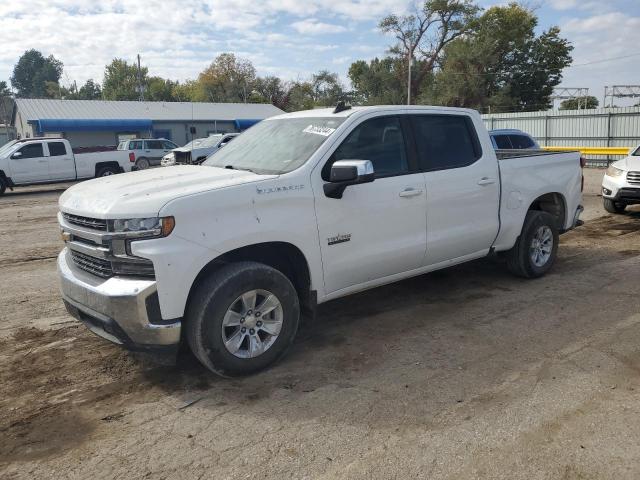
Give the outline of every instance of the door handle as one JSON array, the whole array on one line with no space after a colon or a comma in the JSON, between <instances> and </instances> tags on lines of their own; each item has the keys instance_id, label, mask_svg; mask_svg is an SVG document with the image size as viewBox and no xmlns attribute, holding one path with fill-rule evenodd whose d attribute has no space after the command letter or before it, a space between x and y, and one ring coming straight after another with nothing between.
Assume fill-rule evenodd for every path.
<instances>
[{"instance_id":1,"label":"door handle","mask_svg":"<svg viewBox=\"0 0 640 480\"><path fill-rule=\"evenodd\" d=\"M400 191L399 196L403 198L407 198L417 196L422 194L423 190L421 189L407 188L401 192Z\"/></svg>"},{"instance_id":2,"label":"door handle","mask_svg":"<svg viewBox=\"0 0 640 480\"><path fill-rule=\"evenodd\" d=\"M486 177L484 177L478 181L478 185L483 186L490 185L495 183L495 179L490 178Z\"/></svg>"},{"instance_id":3,"label":"door handle","mask_svg":"<svg viewBox=\"0 0 640 480\"><path fill-rule=\"evenodd\" d=\"M38 163L47 163L47 160L38 160Z\"/></svg>"}]
</instances>

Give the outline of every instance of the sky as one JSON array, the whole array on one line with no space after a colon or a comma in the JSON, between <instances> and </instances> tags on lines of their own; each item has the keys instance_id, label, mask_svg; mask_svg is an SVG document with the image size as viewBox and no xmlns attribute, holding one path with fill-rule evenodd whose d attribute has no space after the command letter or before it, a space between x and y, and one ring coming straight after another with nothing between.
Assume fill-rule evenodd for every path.
<instances>
[{"instance_id":1,"label":"sky","mask_svg":"<svg viewBox=\"0 0 640 480\"><path fill-rule=\"evenodd\" d=\"M47 55L52 54L64 63L63 86L77 80L79 85L91 77L101 83L105 65L116 57L134 61L138 52L151 74L182 81L196 76L221 52L231 52L252 62L260 75L275 75L287 80L308 79L315 72L325 69L339 74L344 83L348 85L347 71L352 61L384 55L392 40L378 32L377 22L388 13L404 14L411 5L411 1L399 0L102 0L3 0L0 4L0 80L8 80L19 56L28 48L35 48ZM526 0L525 4L534 9L540 20L539 31L557 25L574 46L574 65L565 71L563 87L587 87L601 102L605 85L640 84L640 0ZM478 0L479 5L485 8L509 2Z\"/></svg>"}]
</instances>

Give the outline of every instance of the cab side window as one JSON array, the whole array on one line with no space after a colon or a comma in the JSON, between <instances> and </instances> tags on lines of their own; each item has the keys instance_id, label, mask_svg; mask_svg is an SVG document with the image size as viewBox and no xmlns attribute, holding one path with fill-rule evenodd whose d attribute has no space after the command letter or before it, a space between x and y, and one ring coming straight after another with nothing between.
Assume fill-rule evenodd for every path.
<instances>
[{"instance_id":1,"label":"cab side window","mask_svg":"<svg viewBox=\"0 0 640 480\"><path fill-rule=\"evenodd\" d=\"M368 120L356 127L336 150L323 170L322 177L328 180L331 166L336 160L371 160L376 177L380 177L401 175L409 172L405 142L399 117L380 117Z\"/></svg>"},{"instance_id":2,"label":"cab side window","mask_svg":"<svg viewBox=\"0 0 640 480\"><path fill-rule=\"evenodd\" d=\"M510 139L514 149L528 149L534 147L534 143L529 137L522 135L510 135Z\"/></svg>"},{"instance_id":3,"label":"cab side window","mask_svg":"<svg viewBox=\"0 0 640 480\"><path fill-rule=\"evenodd\" d=\"M61 142L50 142L48 143L49 153L51 157L56 156L62 156L66 155L66 151L65 144Z\"/></svg>"},{"instance_id":4,"label":"cab side window","mask_svg":"<svg viewBox=\"0 0 640 480\"><path fill-rule=\"evenodd\" d=\"M505 135L495 135L494 138L496 145L498 149L510 149L514 148L509 138L509 136Z\"/></svg>"},{"instance_id":5,"label":"cab side window","mask_svg":"<svg viewBox=\"0 0 640 480\"><path fill-rule=\"evenodd\" d=\"M467 116L449 115L412 115L411 118L420 166L423 171L432 171L464 167L475 163L482 155L480 145L471 120Z\"/></svg>"},{"instance_id":6,"label":"cab side window","mask_svg":"<svg viewBox=\"0 0 640 480\"><path fill-rule=\"evenodd\" d=\"M32 143L34 144L29 144L22 147L19 151L22 155L18 158L24 159L31 158L37 158L44 157L43 148L42 143Z\"/></svg>"}]
</instances>

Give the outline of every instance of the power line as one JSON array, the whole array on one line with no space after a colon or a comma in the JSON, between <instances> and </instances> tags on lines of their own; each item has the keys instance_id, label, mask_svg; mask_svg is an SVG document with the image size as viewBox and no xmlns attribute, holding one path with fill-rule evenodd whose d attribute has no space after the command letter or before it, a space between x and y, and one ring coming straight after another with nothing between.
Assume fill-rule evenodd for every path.
<instances>
[{"instance_id":1,"label":"power line","mask_svg":"<svg viewBox=\"0 0 640 480\"><path fill-rule=\"evenodd\" d=\"M607 58L607 59L596 60L579 64L571 65L567 65L566 69L591 65L601 63L634 57L640 56L640 52L632 54L623 56ZM476 76L487 76L502 75L506 72L474 72L452 71L446 71L447 74L455 75ZM518 70L518 73L530 73L545 72L548 70L537 68L530 69L524 69Z\"/></svg>"},{"instance_id":2,"label":"power line","mask_svg":"<svg viewBox=\"0 0 640 480\"><path fill-rule=\"evenodd\" d=\"M615 60L624 59L633 57L640 56L640 52L632 54L616 57L611 57L611 58L592 61L579 64L572 65L566 68L568 68L577 67L590 65L600 63L602 63Z\"/></svg>"}]
</instances>

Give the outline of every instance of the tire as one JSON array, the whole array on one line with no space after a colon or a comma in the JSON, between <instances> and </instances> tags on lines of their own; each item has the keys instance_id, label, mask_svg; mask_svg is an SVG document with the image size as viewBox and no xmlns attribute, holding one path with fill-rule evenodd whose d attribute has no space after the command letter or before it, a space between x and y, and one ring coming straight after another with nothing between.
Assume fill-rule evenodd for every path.
<instances>
[{"instance_id":1,"label":"tire","mask_svg":"<svg viewBox=\"0 0 640 480\"><path fill-rule=\"evenodd\" d=\"M144 170L150 168L150 163L148 159L144 158L141 158L136 161L135 165L137 170Z\"/></svg>"},{"instance_id":2,"label":"tire","mask_svg":"<svg viewBox=\"0 0 640 480\"><path fill-rule=\"evenodd\" d=\"M513 248L506 253L507 266L511 273L526 278L538 278L547 273L552 267L556 259L559 239L559 235L556 220L551 214L541 211L529 211L526 216L522 231Z\"/></svg>"},{"instance_id":3,"label":"tire","mask_svg":"<svg viewBox=\"0 0 640 480\"><path fill-rule=\"evenodd\" d=\"M4 194L6 190L7 186L7 180L2 176L0 176L0 196Z\"/></svg>"},{"instance_id":4,"label":"tire","mask_svg":"<svg viewBox=\"0 0 640 480\"><path fill-rule=\"evenodd\" d=\"M186 337L190 348L201 363L214 373L227 377L246 375L265 369L283 356L291 345L296 335L300 319L300 307L297 292L288 278L279 271L266 265L254 262L240 262L225 265L200 282L191 298L186 310ZM274 295L279 306L262 316L258 308L266 302L268 294ZM257 292L254 309L251 309L251 292ZM278 332L276 336L267 334L267 327L273 333ZM250 351L251 341L257 350ZM246 302L241 298L245 294L249 298ZM278 318L282 321L278 330ZM272 306L276 303L272 301L268 304ZM234 325L224 327L225 323ZM260 318L267 319L263 323ZM225 340L230 347L225 346Z\"/></svg>"},{"instance_id":5,"label":"tire","mask_svg":"<svg viewBox=\"0 0 640 480\"><path fill-rule=\"evenodd\" d=\"M112 166L106 166L108 167L103 167L98 170L96 176L97 177L104 177L114 175L120 173L118 169Z\"/></svg>"},{"instance_id":6,"label":"tire","mask_svg":"<svg viewBox=\"0 0 640 480\"><path fill-rule=\"evenodd\" d=\"M620 202L616 202L610 199L603 198L603 202L604 208L607 212L614 214L623 214L626 208L626 204Z\"/></svg>"}]
</instances>

